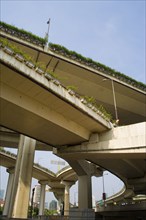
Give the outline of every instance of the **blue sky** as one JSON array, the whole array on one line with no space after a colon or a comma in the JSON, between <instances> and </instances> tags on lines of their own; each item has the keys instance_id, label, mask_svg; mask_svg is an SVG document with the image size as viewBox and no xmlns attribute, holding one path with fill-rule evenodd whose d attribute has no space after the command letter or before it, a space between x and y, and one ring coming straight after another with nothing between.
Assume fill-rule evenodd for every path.
<instances>
[{"instance_id":1,"label":"blue sky","mask_svg":"<svg viewBox=\"0 0 146 220\"><path fill-rule=\"evenodd\" d=\"M5 22L27 30L41 37L44 37L47 30L47 22L50 17L51 19L51 23L49 37L49 41L62 45L83 55L113 68L137 80L146 83L145 74L145 37L146 39L145 22L145 0L116 0L74 1L59 1L27 0L20 1L10 0L1 0L1 20Z\"/></svg>"},{"instance_id":2,"label":"blue sky","mask_svg":"<svg viewBox=\"0 0 146 220\"><path fill-rule=\"evenodd\" d=\"M86 57L89 57L96 61L100 62L117 70L139 81L146 83L145 72L145 40L146 36L145 23L146 16L145 11L145 0L115 0L75 1L61 1L25 0L1 0L1 21L14 25L19 28L22 28L35 34L41 37L44 37L47 30L47 22L50 17L51 21L49 36L49 42L56 43L62 45L81 54ZM113 176L106 176L108 184L104 187L107 187L107 191L111 194L111 191L116 191L121 187L121 183L113 178ZM101 177L99 181L94 184L94 196L99 199L101 195L102 187ZM43 154L38 154L42 156L36 156L36 162L40 160L40 164L49 167L47 159ZM1 182L1 187L6 186L4 179ZM75 188L73 193L75 193L77 189ZM113 186L116 181L117 185ZM44 158L46 159L38 159L40 158Z\"/></svg>"}]
</instances>

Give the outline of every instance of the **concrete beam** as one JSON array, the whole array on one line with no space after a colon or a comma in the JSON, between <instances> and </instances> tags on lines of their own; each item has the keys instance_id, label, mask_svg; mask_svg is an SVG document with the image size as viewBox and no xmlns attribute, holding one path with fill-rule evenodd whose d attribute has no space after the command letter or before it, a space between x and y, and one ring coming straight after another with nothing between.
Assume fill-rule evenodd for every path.
<instances>
[{"instance_id":1,"label":"concrete beam","mask_svg":"<svg viewBox=\"0 0 146 220\"><path fill-rule=\"evenodd\" d=\"M82 143L81 145L72 146L68 147L63 147L57 151L58 155L61 155L62 157L70 159L70 158L75 159L73 158L79 159L80 157L84 159L90 157L90 154L100 158L109 158L113 159L115 154L115 158L121 158L121 154L125 155L124 156L124 159L129 158L129 155L132 159L137 158L146 159L146 138L145 134L146 122L142 122L142 123L118 127L112 129L106 132L99 134L97 140L96 138L91 141ZM82 155L84 157L81 157L81 153Z\"/></svg>"},{"instance_id":2,"label":"concrete beam","mask_svg":"<svg viewBox=\"0 0 146 220\"><path fill-rule=\"evenodd\" d=\"M11 148L18 148L18 141L19 143L20 134L9 129L3 128L5 127L0 127L0 145L4 147ZM49 145L41 142L40 141L36 141L36 148L34 149L39 150L48 151L52 151L52 146Z\"/></svg>"}]
</instances>

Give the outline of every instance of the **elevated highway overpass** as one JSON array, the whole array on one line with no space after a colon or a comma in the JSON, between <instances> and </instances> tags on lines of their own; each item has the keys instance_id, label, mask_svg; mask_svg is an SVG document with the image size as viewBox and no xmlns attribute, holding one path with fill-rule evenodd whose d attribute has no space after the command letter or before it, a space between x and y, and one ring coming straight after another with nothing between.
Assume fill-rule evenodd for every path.
<instances>
[{"instance_id":1,"label":"elevated highway overpass","mask_svg":"<svg viewBox=\"0 0 146 220\"><path fill-rule=\"evenodd\" d=\"M49 170L44 167L42 167L38 164L35 164L34 162L33 169L33 173L32 177L38 180L39 182L44 181L48 182L47 186L48 185L51 188L55 187L58 188L64 189L64 187L61 183L61 180L64 180L72 182L74 184L77 180L77 176L76 174L70 166L65 167L65 168L56 174L50 170ZM8 151L0 151L0 166L7 167L5 168L10 169L15 168L16 158L17 155L12 154L7 152Z\"/></svg>"},{"instance_id":2,"label":"elevated highway overpass","mask_svg":"<svg viewBox=\"0 0 146 220\"><path fill-rule=\"evenodd\" d=\"M18 148L18 144L20 135L19 133L3 127L0 127L0 144L2 147L17 148ZM53 149L53 147L52 146L39 141L36 142L36 148L34 149L38 150L42 150L43 148L43 151L52 151Z\"/></svg>"},{"instance_id":3,"label":"elevated highway overpass","mask_svg":"<svg viewBox=\"0 0 146 220\"><path fill-rule=\"evenodd\" d=\"M50 187L49 191L55 192L54 193L58 201L61 197L62 202L64 200L63 196L65 187L61 182L63 181L67 181L73 184L78 180L78 176L70 166L67 166L62 169L56 173L53 172L44 167L43 167L38 164L34 163L33 168L33 172L32 177L38 180L39 183L44 182ZM123 201L123 197L124 199L124 203L126 203L132 202L132 198L133 193L126 190L125 185L120 191L113 195L107 198L105 202L108 206L116 202L122 205ZM13 172L14 172L16 160L16 155L10 152L3 149L1 149L0 152L0 166L7 168L8 172L13 170ZM95 171L94 175L97 177L101 176L103 172L102 168L95 166ZM137 199L138 203L143 200L143 196ZM131 200L126 200L130 196ZM101 209L100 207L100 211L103 211L102 207Z\"/></svg>"},{"instance_id":4,"label":"elevated highway overpass","mask_svg":"<svg viewBox=\"0 0 146 220\"><path fill-rule=\"evenodd\" d=\"M113 74L107 74L101 67L100 69L85 65L85 63L79 62L63 55L54 50L38 45L35 45L31 42L15 35L15 31L9 30L3 27L1 33L2 39L7 39L8 42L20 48L32 57L35 63L42 62L46 69L39 74L35 65L30 65L26 57L19 62L15 51L7 52L3 44L1 47L1 91L0 97L1 107L1 126L13 130L30 137L45 144L42 148L46 150L47 145L54 148L54 152L67 160L81 179L88 181L88 167L82 160L87 160L104 168L115 174L124 180L128 189L135 193L145 193L144 182L145 184L145 164L146 160L145 155L145 125L144 123L146 114L145 109L145 86L133 81L129 83L127 78L121 78ZM93 96L97 104L102 104L114 115L114 119L119 119L121 127L114 128L114 124L112 124L106 114L101 113L96 107L90 103L86 103L85 96ZM78 88L78 93L73 94L67 90L67 85L72 85ZM52 72L60 78L60 82L47 72ZM125 131L129 131L130 141L126 136ZM33 141L27 139L26 143L28 143L32 146ZM91 204L86 203L86 207L90 208ZM132 137L137 143L132 142ZM129 125L136 123L138 125Z\"/></svg>"},{"instance_id":5,"label":"elevated highway overpass","mask_svg":"<svg viewBox=\"0 0 146 220\"><path fill-rule=\"evenodd\" d=\"M98 114L83 104L77 97L73 97L65 91L65 89L49 81L42 75L38 78L35 76L39 74L24 64L22 64L14 58L2 52L2 57L1 57L3 64L1 81L2 85L1 100L1 124L4 126L20 132L54 147L66 145L69 146L79 144L89 140L93 133L97 133L97 138L99 133L103 140L107 137L102 133L112 129L112 124L108 121L107 121ZM120 165L120 169L124 170L127 165L133 168L136 167L133 171L138 179L140 174L142 178L146 171L142 171L135 165L126 159L126 152ZM95 160L92 156L92 163L96 164L97 158L100 166L104 167L105 155L107 165L107 159L111 154L113 160L113 156L108 150L107 155L104 152L104 160L100 164L100 159L96 157L102 154L96 154ZM71 146L68 151L73 159L76 154L76 159L80 158L79 153L75 146L72 146L76 153L71 154ZM110 165L110 161L106 169L120 176L121 175L118 171L114 172L114 169L109 169ZM141 166L143 170L145 166L145 160L139 160L140 167ZM120 130L120 135L123 135L125 126L120 128L116 128ZM108 132L108 134L111 138L112 146L114 142L112 139L115 135L110 135L113 131ZM136 131L138 135L138 129L145 132L145 127L141 128L137 128ZM134 148L132 147L132 153L136 158L138 154L134 152ZM88 156L83 159L89 160L89 150L86 149ZM140 143L141 138L139 135L136 149ZM119 160L116 153L116 159L113 161L119 164ZM145 149L144 138L143 143L143 154L145 153ZM11 73L10 67L16 71L16 73ZM58 103L58 109L53 103L53 98L55 103ZM120 144L122 149L124 144L122 139ZM130 134L132 139L132 133L136 127L135 125L133 130ZM46 106L46 101L47 97L49 101ZM66 160L70 159L68 154ZM66 99L71 103L66 103ZM71 114L71 110L76 113ZM145 134L142 134L142 139ZM139 171L138 175L135 173ZM84 109L84 115L82 113Z\"/></svg>"},{"instance_id":6,"label":"elevated highway overpass","mask_svg":"<svg viewBox=\"0 0 146 220\"><path fill-rule=\"evenodd\" d=\"M66 203L65 196L66 185L63 183L69 183L69 189L78 180L78 176L70 166L65 167L56 173L54 173L46 168L34 163L33 168L32 177L33 177L38 180L41 186L41 188L44 186L48 185L49 187L49 191L54 193L54 195L61 205L62 202ZM5 149L0 149L0 166L6 167L9 174L9 179L13 177L10 176L14 175L15 168L16 164L16 157L18 156L8 151L3 150ZM6 215L8 207L9 207L10 193L9 193L12 189L12 185L10 184L10 180L8 180L7 190L6 192L5 203L3 212L4 214L2 215ZM93 175L97 176L95 177L99 177L101 176L103 172L101 168L93 165L94 167L94 171ZM44 199L42 206L41 204L41 200L42 194L40 197L40 203L39 213L43 213L45 206L45 201Z\"/></svg>"},{"instance_id":7,"label":"elevated highway overpass","mask_svg":"<svg viewBox=\"0 0 146 220\"><path fill-rule=\"evenodd\" d=\"M145 102L146 86L127 77L121 74L119 77L117 72L112 73L109 67L109 71L105 71L103 67L99 67L87 61L85 63L83 59L77 59L77 57L72 55L72 53L66 54L62 47L59 51L55 46L51 46L48 48L44 48L44 44L34 42L35 40L29 35L21 33L18 28L17 31L8 27L1 25L1 30L0 34L2 39L7 39L9 42L18 47L25 53L29 55L37 65L44 66L45 72L50 71L54 73L59 79L64 86L72 86L77 89L76 92L82 96L87 96L94 97L98 105L102 104L113 116L115 119L115 111L113 99L113 92L111 80L114 82L114 87L117 105L118 112L118 116L120 120L120 124L123 125L141 122L145 120Z\"/></svg>"},{"instance_id":8,"label":"elevated highway overpass","mask_svg":"<svg viewBox=\"0 0 146 220\"><path fill-rule=\"evenodd\" d=\"M55 82L49 81L45 76L38 73L19 61L15 57L7 55L3 50L1 53L1 102L1 125L21 133L32 137L35 139L53 146L59 146L69 144L77 144L89 139L92 132L101 132L105 130L111 129L112 125L109 121L105 120L100 114L95 112L87 106L82 103L80 99L75 96L70 95L66 89L59 85L56 85Z\"/></svg>"},{"instance_id":9,"label":"elevated highway overpass","mask_svg":"<svg viewBox=\"0 0 146 220\"><path fill-rule=\"evenodd\" d=\"M145 184L146 179L145 178L145 171L146 173L145 166L146 168L145 161L146 157L145 140L145 123L141 123L139 124L119 127L107 133L102 133L99 137L95 135L96 139L92 139L92 144L90 140L90 144L86 142L81 145L66 147L62 147L62 150L60 150L61 156L63 155L64 159L69 160L78 159L76 160L82 159L86 159L98 165L102 166L103 170L108 170L116 175L124 181L128 187L127 193L127 197L132 197L134 190L136 194L140 194L145 193L146 189ZM19 136L21 136L17 133L1 127L1 141L0 139L1 146L8 147L6 146L18 148ZM36 147L37 151L43 148L44 151L45 149L49 150L49 147L47 145L37 141ZM125 196L124 197L122 192L120 197L119 194L117 199L113 198L113 202L114 201L122 200ZM53 149L50 145L50 150L54 150ZM135 185L135 189L133 190L134 185Z\"/></svg>"},{"instance_id":10,"label":"elevated highway overpass","mask_svg":"<svg viewBox=\"0 0 146 220\"><path fill-rule=\"evenodd\" d=\"M58 201L63 202L65 198L64 196L65 186L60 182L63 181L70 182L70 188L77 181L77 177L76 173L72 170L72 168L68 166L64 168L64 169L57 173L56 174L49 170L37 164L33 165L32 177L33 177L38 180L39 183L41 188L41 192L39 204L39 213L41 216L44 211L45 205L45 189L48 184L49 188L49 191L53 192ZM12 182L14 178L15 173L16 161L16 155L4 150L0 150L0 166L6 167L9 174L9 178L8 180L6 194L4 207L3 211L3 215L7 215L10 205L9 203L11 199L11 192L13 188Z\"/></svg>"},{"instance_id":11,"label":"elevated highway overpass","mask_svg":"<svg viewBox=\"0 0 146 220\"><path fill-rule=\"evenodd\" d=\"M137 216L140 216L144 218L146 212L145 207L146 204L145 199L143 202L143 198L139 198L137 201L131 200L127 200L126 198L127 196L123 189L120 196L120 192L117 193L117 194L110 197L106 200L106 204L108 204L106 207L100 206L96 208L96 218L99 219L103 219L103 217L109 219L116 219L120 217L122 219L127 219L127 215L128 219L132 220L137 219ZM39 180L43 180L47 182L50 187L50 183L51 184L51 188L54 193L54 194L58 200L62 200L63 202L64 186L61 182L62 179L67 180L73 182L77 180L77 176L71 168L72 167L66 167L63 169L57 174L55 174L48 170L48 171L44 168L38 167L40 166L34 164L33 171L33 177L38 179ZM6 151L0 151L0 165L4 166L8 168L13 168L15 164L16 156ZM110 205L111 202L115 204L116 200L118 205ZM58 181L58 185L56 188L55 186ZM122 197L124 197L124 201L122 201Z\"/></svg>"},{"instance_id":12,"label":"elevated highway overpass","mask_svg":"<svg viewBox=\"0 0 146 220\"><path fill-rule=\"evenodd\" d=\"M76 160L85 159L95 164L100 166L114 174L124 181L126 185L129 190L137 195L140 194L146 194L146 135L145 137L146 131L146 123L144 122L142 123L125 126L118 127L114 128L110 131L99 134L94 134L91 138L89 142L85 142L80 145L69 146L69 147L65 146L57 150L54 147L54 151L58 155L65 159L70 163L73 168L75 166L73 161Z\"/></svg>"}]
</instances>

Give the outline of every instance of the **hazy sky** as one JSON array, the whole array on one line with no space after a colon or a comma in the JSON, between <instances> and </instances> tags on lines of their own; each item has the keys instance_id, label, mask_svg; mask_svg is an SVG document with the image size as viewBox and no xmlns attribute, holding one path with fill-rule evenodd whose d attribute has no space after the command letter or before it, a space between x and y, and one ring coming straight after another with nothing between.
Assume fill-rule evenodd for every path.
<instances>
[{"instance_id":1,"label":"hazy sky","mask_svg":"<svg viewBox=\"0 0 146 220\"><path fill-rule=\"evenodd\" d=\"M86 57L89 57L96 61L100 62L117 70L137 80L146 83L145 72L145 40L146 36L145 23L146 16L145 11L145 0L112 0L114 1L108 0L73 1L69 0L64 1L34 0L1 0L1 20L7 23L31 32L41 37L44 37L47 30L47 22L50 17L51 21L49 36L49 40L50 42L62 45L81 54ZM107 180L107 190L110 193L116 191L121 187L120 182L114 180L113 176L109 175L105 177ZM101 177L94 185L94 196L99 199L101 195L102 187ZM36 161L43 165L51 168L50 161L49 163L47 158L43 153L36 157ZM1 187L6 184L1 180ZM113 186L116 181L117 185ZM74 193L77 192L75 188Z\"/></svg>"}]
</instances>

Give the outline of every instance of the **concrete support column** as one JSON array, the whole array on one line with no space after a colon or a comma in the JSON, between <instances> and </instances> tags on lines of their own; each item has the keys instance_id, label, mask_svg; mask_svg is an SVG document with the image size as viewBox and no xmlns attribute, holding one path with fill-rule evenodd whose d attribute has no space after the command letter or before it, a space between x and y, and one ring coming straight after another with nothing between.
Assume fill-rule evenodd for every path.
<instances>
[{"instance_id":1,"label":"concrete support column","mask_svg":"<svg viewBox=\"0 0 146 220\"><path fill-rule=\"evenodd\" d=\"M68 183L65 184L64 198L64 215L67 216L69 215L69 210L70 196L70 187Z\"/></svg>"},{"instance_id":2,"label":"concrete support column","mask_svg":"<svg viewBox=\"0 0 146 220\"><path fill-rule=\"evenodd\" d=\"M58 200L58 211L61 211L61 207L62 201L60 197Z\"/></svg>"},{"instance_id":3,"label":"concrete support column","mask_svg":"<svg viewBox=\"0 0 146 220\"><path fill-rule=\"evenodd\" d=\"M91 176L89 175L84 175L82 176L78 176L78 193L79 209L92 209L92 193L91 180Z\"/></svg>"},{"instance_id":4,"label":"concrete support column","mask_svg":"<svg viewBox=\"0 0 146 220\"><path fill-rule=\"evenodd\" d=\"M49 191L54 193L54 195L58 201L58 211L60 211L61 215L63 211L63 207L64 195L64 188L50 188Z\"/></svg>"},{"instance_id":5,"label":"concrete support column","mask_svg":"<svg viewBox=\"0 0 146 220\"><path fill-rule=\"evenodd\" d=\"M85 160L68 160L68 162L77 174L78 176L78 197L79 209L92 209L92 189L91 180L91 176L94 175L100 176L102 174L101 171L98 170L97 166ZM92 139L97 139L97 136L93 136Z\"/></svg>"},{"instance_id":6,"label":"concrete support column","mask_svg":"<svg viewBox=\"0 0 146 220\"><path fill-rule=\"evenodd\" d=\"M44 190L46 190L46 186L48 182L44 181L40 181L39 183L41 184L40 199L39 210L39 215L44 215L45 201L45 195L46 191Z\"/></svg>"},{"instance_id":7,"label":"concrete support column","mask_svg":"<svg viewBox=\"0 0 146 220\"><path fill-rule=\"evenodd\" d=\"M8 215L9 218L27 218L29 201L31 184L32 177L32 173L34 158L36 140L33 139L25 136L24 135L20 135L20 139L19 144L17 157L15 169L13 185L11 194L11 198Z\"/></svg>"},{"instance_id":8,"label":"concrete support column","mask_svg":"<svg viewBox=\"0 0 146 220\"><path fill-rule=\"evenodd\" d=\"M3 212L3 216L7 216L8 215L10 200L11 196L12 186L14 175L14 168L10 168L8 169L7 170L8 174L9 172L9 176L7 186L6 194L5 198L5 202Z\"/></svg>"},{"instance_id":9,"label":"concrete support column","mask_svg":"<svg viewBox=\"0 0 146 220\"><path fill-rule=\"evenodd\" d=\"M64 194L64 216L69 216L70 201L70 189L71 185L75 184L74 183L66 181L61 181L61 183L65 185Z\"/></svg>"}]
</instances>

